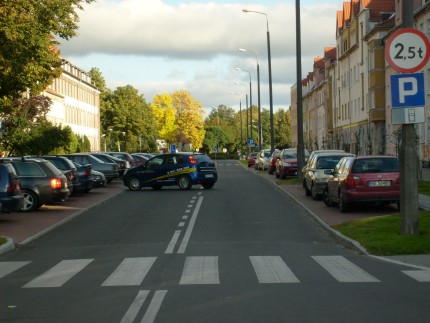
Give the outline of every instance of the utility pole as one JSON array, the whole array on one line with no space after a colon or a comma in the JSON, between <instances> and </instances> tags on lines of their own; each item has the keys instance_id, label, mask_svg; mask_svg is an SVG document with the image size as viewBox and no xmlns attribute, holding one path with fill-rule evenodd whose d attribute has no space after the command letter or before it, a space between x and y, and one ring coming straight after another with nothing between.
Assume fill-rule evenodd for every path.
<instances>
[{"instance_id":1,"label":"utility pole","mask_svg":"<svg viewBox=\"0 0 430 323\"><path fill-rule=\"evenodd\" d=\"M408 236L419 235L418 216L418 191L417 184L419 160L418 161L416 142L416 133L414 124L402 124L402 141L400 149L400 183L401 187L400 206L401 234ZM413 28L414 17L413 14L413 1L407 0L402 0L402 28Z\"/></svg>"},{"instance_id":2,"label":"utility pole","mask_svg":"<svg viewBox=\"0 0 430 323\"><path fill-rule=\"evenodd\" d=\"M302 169L305 164L304 142L303 139L303 115L302 92L302 86L301 53L301 31L300 24L301 26L300 11L300 0L296 0L296 59L297 77L296 81L297 87L297 126L298 142L297 149L298 173L298 177L301 183L303 179Z\"/></svg>"}]
</instances>

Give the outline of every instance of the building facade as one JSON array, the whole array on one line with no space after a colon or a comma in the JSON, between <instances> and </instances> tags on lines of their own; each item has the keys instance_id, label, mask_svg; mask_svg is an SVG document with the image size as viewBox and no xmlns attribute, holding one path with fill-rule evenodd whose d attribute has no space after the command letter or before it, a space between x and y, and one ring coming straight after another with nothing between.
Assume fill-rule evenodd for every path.
<instances>
[{"instance_id":1,"label":"building facade","mask_svg":"<svg viewBox=\"0 0 430 323\"><path fill-rule=\"evenodd\" d=\"M324 64L320 65L320 57L315 58L312 72L302 81L303 125L305 147L309 150L329 148L343 149L356 154L383 154L398 155L400 142L399 138L401 125L393 125L391 121L391 99L390 76L397 73L385 60L385 43L391 34L401 26L401 14L402 0L350 0L343 3L343 8L336 13L336 42L335 55L332 48L324 48ZM425 76L427 98L425 111L426 117L425 123L416 124L419 159L430 165L430 63L421 70ZM430 38L430 0L413 0L414 7L415 27L423 32ZM292 116L297 114L297 102L291 102ZM297 138L296 127L292 129L293 138Z\"/></svg>"},{"instance_id":2,"label":"building facade","mask_svg":"<svg viewBox=\"0 0 430 323\"><path fill-rule=\"evenodd\" d=\"M42 93L52 99L52 103L51 108L47 116L48 120L57 125L69 126L75 134L82 138L85 136L89 139L92 151L100 151L100 90L92 84L91 77L86 72L63 59L62 64L62 74Z\"/></svg>"}]
</instances>

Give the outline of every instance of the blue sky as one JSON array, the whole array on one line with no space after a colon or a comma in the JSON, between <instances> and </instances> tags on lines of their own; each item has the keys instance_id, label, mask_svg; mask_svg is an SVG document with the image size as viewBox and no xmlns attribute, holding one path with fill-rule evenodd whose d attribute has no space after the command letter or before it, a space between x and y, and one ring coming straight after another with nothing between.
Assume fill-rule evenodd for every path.
<instances>
[{"instance_id":1,"label":"blue sky","mask_svg":"<svg viewBox=\"0 0 430 323\"><path fill-rule=\"evenodd\" d=\"M155 94L172 93L179 90L186 90L208 110L222 104L238 109L240 101L245 102L245 94L249 94L249 77L251 73L253 105L257 104L257 58L254 52L238 52L239 47L257 52L260 69L261 103L263 108L269 108L266 16L259 14L241 12L244 8L266 13L269 25L271 47L273 96L275 109L282 108L287 109L290 105L290 88L296 81L295 28L295 0L285 1L266 0L263 5L258 1L226 0L217 1L141 0L99 0L86 6L84 11L80 11L79 35L68 42L63 42L60 48L62 55L73 64L87 71L94 67L99 68L111 90L119 86L132 85L151 103ZM335 46L335 27L336 11L342 9L343 0L301 0L302 38L302 72L304 78L311 69L314 57L323 55L324 46ZM237 71L236 67L249 72Z\"/></svg>"}]
</instances>

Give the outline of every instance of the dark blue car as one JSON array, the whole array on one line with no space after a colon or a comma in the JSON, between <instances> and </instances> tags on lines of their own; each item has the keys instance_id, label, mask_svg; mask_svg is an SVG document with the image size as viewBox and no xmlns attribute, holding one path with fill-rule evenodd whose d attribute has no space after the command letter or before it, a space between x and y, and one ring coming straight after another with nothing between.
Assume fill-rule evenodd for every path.
<instances>
[{"instance_id":1,"label":"dark blue car","mask_svg":"<svg viewBox=\"0 0 430 323\"><path fill-rule=\"evenodd\" d=\"M213 187L217 180L217 172L215 164L207 155L195 153L167 153L158 155L150 159L145 163L136 167L127 170L123 178L123 184L133 191L137 191L144 187L151 187L154 189L160 189L164 186L174 186L178 185L180 189L186 190L195 185L201 184L205 189L209 189Z\"/></svg>"}]
</instances>

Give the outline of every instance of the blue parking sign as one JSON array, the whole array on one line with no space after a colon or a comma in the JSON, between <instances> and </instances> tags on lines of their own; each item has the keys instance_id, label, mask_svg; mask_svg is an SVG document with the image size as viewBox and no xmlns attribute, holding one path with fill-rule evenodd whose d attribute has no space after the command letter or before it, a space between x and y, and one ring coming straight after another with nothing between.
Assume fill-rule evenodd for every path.
<instances>
[{"instance_id":1,"label":"blue parking sign","mask_svg":"<svg viewBox=\"0 0 430 323\"><path fill-rule=\"evenodd\" d=\"M413 73L411 74L401 74L391 75L391 88L392 108L420 107L425 107L424 73Z\"/></svg>"}]
</instances>

